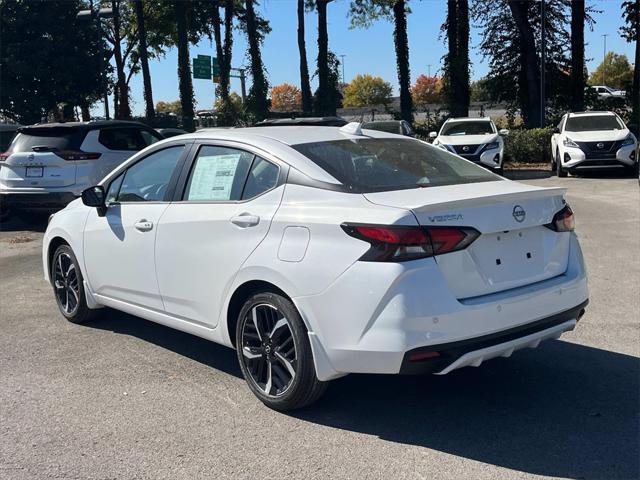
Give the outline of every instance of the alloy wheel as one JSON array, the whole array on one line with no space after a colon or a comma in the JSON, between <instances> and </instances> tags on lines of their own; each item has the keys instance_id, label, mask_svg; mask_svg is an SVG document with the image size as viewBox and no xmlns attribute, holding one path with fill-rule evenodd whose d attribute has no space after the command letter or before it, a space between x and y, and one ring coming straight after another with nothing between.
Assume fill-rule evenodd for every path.
<instances>
[{"instance_id":1,"label":"alloy wheel","mask_svg":"<svg viewBox=\"0 0 640 480\"><path fill-rule=\"evenodd\" d=\"M263 303L254 306L248 311L243 321L241 337L242 360L252 382L266 395L272 397L278 397L284 394L293 383L296 376L297 360L297 354L294 339L289 320L273 305Z\"/></svg>"},{"instance_id":2,"label":"alloy wheel","mask_svg":"<svg viewBox=\"0 0 640 480\"><path fill-rule=\"evenodd\" d=\"M75 265L69 253L61 252L56 259L54 267L54 285L57 298L60 306L66 315L72 316L78 307L80 295L79 282L78 276Z\"/></svg>"}]
</instances>

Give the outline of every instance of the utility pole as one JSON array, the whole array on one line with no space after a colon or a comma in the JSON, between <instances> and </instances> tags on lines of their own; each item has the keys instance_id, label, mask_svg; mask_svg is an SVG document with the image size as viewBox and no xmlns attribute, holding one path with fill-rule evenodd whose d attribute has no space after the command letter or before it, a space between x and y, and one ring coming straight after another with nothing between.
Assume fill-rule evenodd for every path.
<instances>
[{"instance_id":1,"label":"utility pole","mask_svg":"<svg viewBox=\"0 0 640 480\"><path fill-rule=\"evenodd\" d=\"M344 57L345 59L346 55L342 54L338 56L342 57L341 58L342 74L342 82L344 85L345 81L345 70Z\"/></svg>"},{"instance_id":2,"label":"utility pole","mask_svg":"<svg viewBox=\"0 0 640 480\"><path fill-rule=\"evenodd\" d=\"M607 52L606 41L606 37L610 35L608 34L602 34L602 36L604 41L603 62L602 86L606 86L606 56Z\"/></svg>"},{"instance_id":3,"label":"utility pole","mask_svg":"<svg viewBox=\"0 0 640 480\"><path fill-rule=\"evenodd\" d=\"M546 21L545 0L541 0L541 64L540 87L540 128L544 128L545 122L545 109L546 105L545 98L545 81L546 59L546 33L545 31Z\"/></svg>"},{"instance_id":4,"label":"utility pole","mask_svg":"<svg viewBox=\"0 0 640 480\"><path fill-rule=\"evenodd\" d=\"M239 72L239 74L237 75L229 75L230 77L235 78L239 78L241 83L241 95L243 104L247 103L246 102L246 73L245 75L246 69L242 68L232 68L230 69Z\"/></svg>"}]
</instances>

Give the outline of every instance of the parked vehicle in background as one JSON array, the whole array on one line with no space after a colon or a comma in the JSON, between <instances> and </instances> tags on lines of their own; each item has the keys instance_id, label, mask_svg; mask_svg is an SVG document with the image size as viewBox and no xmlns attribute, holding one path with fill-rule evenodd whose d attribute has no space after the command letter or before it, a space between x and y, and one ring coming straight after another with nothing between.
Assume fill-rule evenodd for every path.
<instances>
[{"instance_id":1,"label":"parked vehicle in background","mask_svg":"<svg viewBox=\"0 0 640 480\"><path fill-rule=\"evenodd\" d=\"M159 128L155 130L164 138L168 138L188 133L188 132L182 129L178 128Z\"/></svg>"},{"instance_id":2,"label":"parked vehicle in background","mask_svg":"<svg viewBox=\"0 0 640 480\"><path fill-rule=\"evenodd\" d=\"M6 151L11 143L21 125L17 124L8 124L2 123L0 126L0 153Z\"/></svg>"},{"instance_id":3,"label":"parked vehicle in background","mask_svg":"<svg viewBox=\"0 0 640 480\"><path fill-rule=\"evenodd\" d=\"M602 99L619 98L623 98L626 96L626 92L622 90L614 89L610 87L604 86L591 86L586 89L591 89L596 92L598 98Z\"/></svg>"},{"instance_id":4,"label":"parked vehicle in background","mask_svg":"<svg viewBox=\"0 0 640 480\"><path fill-rule=\"evenodd\" d=\"M362 128L367 129L376 130L385 132L397 134L405 136L414 137L415 134L411 126L407 121L403 120L392 120L390 121L376 121L366 122L362 123Z\"/></svg>"},{"instance_id":5,"label":"parked vehicle in background","mask_svg":"<svg viewBox=\"0 0 640 480\"><path fill-rule=\"evenodd\" d=\"M504 143L503 137L507 136L509 132L507 129L498 130L493 121L488 117L475 118L470 117L466 118L449 118L442 126L439 133L430 132L429 137L433 139L433 145L449 151L475 163L490 169L496 173L503 175Z\"/></svg>"},{"instance_id":6,"label":"parked vehicle in background","mask_svg":"<svg viewBox=\"0 0 640 480\"><path fill-rule=\"evenodd\" d=\"M317 400L330 380L351 373L446 373L529 347L573 329L584 312L588 297L586 274L571 209L564 200L565 189L536 187L507 180L424 141L349 125L342 127L270 127L206 130L162 141L139 153L50 219L43 241L43 267L63 317L78 324L89 320L97 307L108 306L235 348L241 370L252 392L265 404L279 410L298 408Z\"/></svg>"},{"instance_id":7,"label":"parked vehicle in background","mask_svg":"<svg viewBox=\"0 0 640 480\"><path fill-rule=\"evenodd\" d=\"M86 122L52 123L21 127L7 150L0 155L0 201L2 212L6 217L9 210L56 210L79 196L84 189L96 183L136 152L162 139L156 131L140 123L119 121L95 121Z\"/></svg>"},{"instance_id":8,"label":"parked vehicle in background","mask_svg":"<svg viewBox=\"0 0 640 480\"><path fill-rule=\"evenodd\" d=\"M606 168L623 168L638 175L637 139L629 130L621 118L613 112L605 112L589 111L587 112L574 112L565 114L553 132L551 139L552 167L559 177L566 177L568 172L575 173L581 169Z\"/></svg>"}]
</instances>

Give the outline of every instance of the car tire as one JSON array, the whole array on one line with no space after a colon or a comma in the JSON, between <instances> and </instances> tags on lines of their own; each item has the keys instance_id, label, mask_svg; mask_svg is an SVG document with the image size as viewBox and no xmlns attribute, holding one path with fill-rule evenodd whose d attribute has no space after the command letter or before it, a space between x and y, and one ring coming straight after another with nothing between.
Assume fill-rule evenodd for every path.
<instances>
[{"instance_id":1,"label":"car tire","mask_svg":"<svg viewBox=\"0 0 640 480\"><path fill-rule=\"evenodd\" d=\"M504 168L502 164L500 167L494 170L494 173L498 174L496 175L504 176Z\"/></svg>"},{"instance_id":2,"label":"car tire","mask_svg":"<svg viewBox=\"0 0 640 480\"><path fill-rule=\"evenodd\" d=\"M559 151L556 151L556 158L555 162L556 172L557 176L562 178L567 177L568 173L562 166L562 163L560 158Z\"/></svg>"},{"instance_id":3,"label":"car tire","mask_svg":"<svg viewBox=\"0 0 640 480\"><path fill-rule=\"evenodd\" d=\"M78 324L84 324L95 318L97 311L89 309L86 300L83 282L83 277L79 267L79 264L70 246L66 245L61 245L54 253L50 267L51 282L56 300L61 313L68 321Z\"/></svg>"},{"instance_id":4,"label":"car tire","mask_svg":"<svg viewBox=\"0 0 640 480\"><path fill-rule=\"evenodd\" d=\"M251 391L267 406L275 410L284 411L296 409L309 405L317 400L325 391L328 383L319 381L316 375L312 352L306 328L299 313L291 301L279 294L268 292L262 292L254 295L246 301L239 314L236 329L237 356L244 377Z\"/></svg>"}]
</instances>

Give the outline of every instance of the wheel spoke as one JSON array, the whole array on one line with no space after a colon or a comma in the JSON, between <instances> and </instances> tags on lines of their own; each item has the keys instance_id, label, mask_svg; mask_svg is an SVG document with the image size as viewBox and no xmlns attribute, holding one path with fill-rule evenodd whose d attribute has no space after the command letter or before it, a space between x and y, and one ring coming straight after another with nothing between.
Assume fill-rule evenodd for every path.
<instances>
[{"instance_id":1,"label":"wheel spoke","mask_svg":"<svg viewBox=\"0 0 640 480\"><path fill-rule=\"evenodd\" d=\"M269 335L272 338L277 330L281 328L281 327L288 326L288 321L283 317L275 323Z\"/></svg>"},{"instance_id":2,"label":"wheel spoke","mask_svg":"<svg viewBox=\"0 0 640 480\"><path fill-rule=\"evenodd\" d=\"M60 274L64 279L64 271L62 263L62 256L64 255L59 255L58 258L58 266Z\"/></svg>"},{"instance_id":3,"label":"wheel spoke","mask_svg":"<svg viewBox=\"0 0 640 480\"><path fill-rule=\"evenodd\" d=\"M264 390L267 395L269 395L271 391L272 387L272 366L270 362L267 362L267 380L265 384Z\"/></svg>"},{"instance_id":4,"label":"wheel spoke","mask_svg":"<svg viewBox=\"0 0 640 480\"><path fill-rule=\"evenodd\" d=\"M264 355L263 354L262 350L255 347L244 346L242 350L242 352L245 358L252 360L253 359L260 358Z\"/></svg>"},{"instance_id":5,"label":"wheel spoke","mask_svg":"<svg viewBox=\"0 0 640 480\"><path fill-rule=\"evenodd\" d=\"M295 376L295 370L293 367L292 363L287 359L279 352L276 351L275 354L276 357L280 362L286 369L291 376L292 380Z\"/></svg>"},{"instance_id":6,"label":"wheel spoke","mask_svg":"<svg viewBox=\"0 0 640 480\"><path fill-rule=\"evenodd\" d=\"M54 283L55 288L59 290L61 290L65 288L63 284L58 280L55 280Z\"/></svg>"},{"instance_id":7,"label":"wheel spoke","mask_svg":"<svg viewBox=\"0 0 640 480\"><path fill-rule=\"evenodd\" d=\"M68 268L66 272L65 277L68 277L70 275L71 271L74 271L75 274L75 267L73 263L71 262L69 267Z\"/></svg>"},{"instance_id":8,"label":"wheel spoke","mask_svg":"<svg viewBox=\"0 0 640 480\"><path fill-rule=\"evenodd\" d=\"M252 318L254 326L258 335L259 340L262 341L262 336L258 325L257 310L257 306L252 309Z\"/></svg>"}]
</instances>

